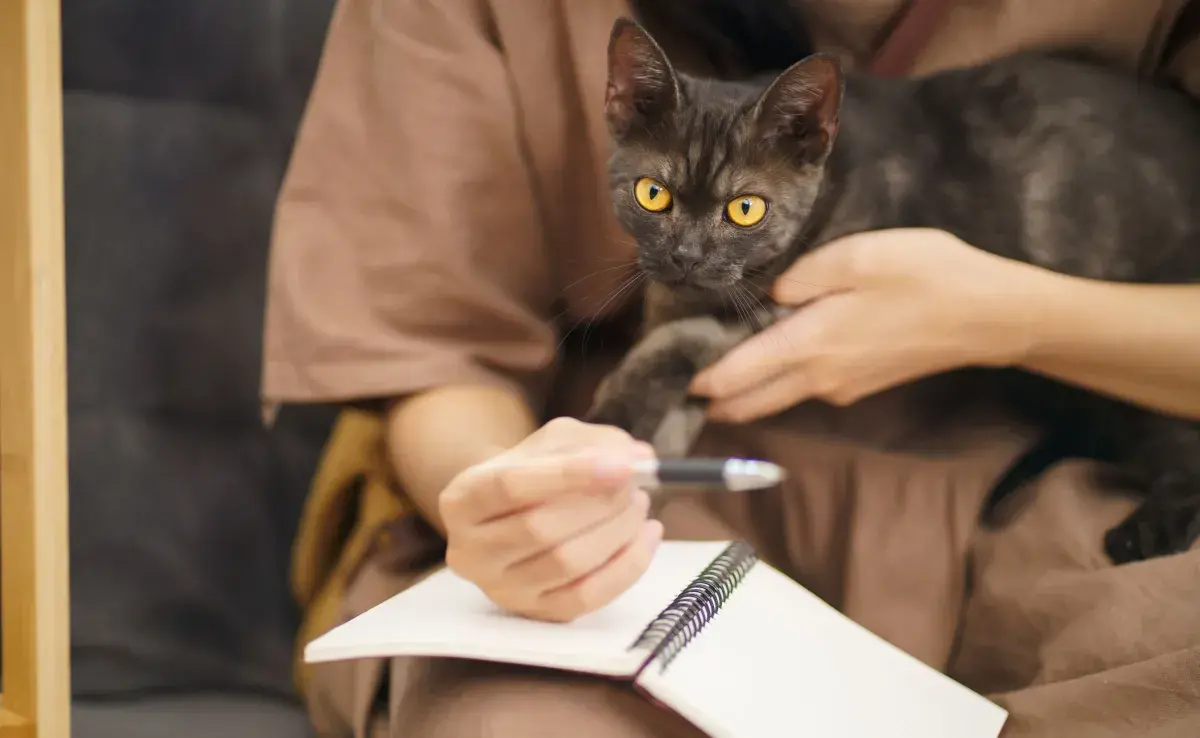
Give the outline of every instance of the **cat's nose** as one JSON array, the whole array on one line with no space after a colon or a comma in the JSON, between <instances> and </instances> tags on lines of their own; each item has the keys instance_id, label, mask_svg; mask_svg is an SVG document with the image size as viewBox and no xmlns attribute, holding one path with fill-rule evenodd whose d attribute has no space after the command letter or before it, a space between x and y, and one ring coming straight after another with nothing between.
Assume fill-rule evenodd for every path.
<instances>
[{"instance_id":1,"label":"cat's nose","mask_svg":"<svg viewBox=\"0 0 1200 738\"><path fill-rule=\"evenodd\" d=\"M671 254L670 259L672 266L678 270L682 276L687 276L694 270L700 261L700 255L681 252L675 252Z\"/></svg>"}]
</instances>

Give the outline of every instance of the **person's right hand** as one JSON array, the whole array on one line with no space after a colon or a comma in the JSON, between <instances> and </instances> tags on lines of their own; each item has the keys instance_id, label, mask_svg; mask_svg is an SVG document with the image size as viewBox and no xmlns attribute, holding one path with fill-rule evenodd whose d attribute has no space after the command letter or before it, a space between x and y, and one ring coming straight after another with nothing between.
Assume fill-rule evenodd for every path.
<instances>
[{"instance_id":1,"label":"person's right hand","mask_svg":"<svg viewBox=\"0 0 1200 738\"><path fill-rule=\"evenodd\" d=\"M552 420L515 447L456 476L438 499L448 541L446 561L449 568L478 586L496 604L515 613L536 619L565 622L599 609L627 590L645 571L664 533L660 522L648 519L649 497L645 491L632 487L630 466L632 461L653 457L653 449L615 428L563 418Z\"/></svg>"}]
</instances>

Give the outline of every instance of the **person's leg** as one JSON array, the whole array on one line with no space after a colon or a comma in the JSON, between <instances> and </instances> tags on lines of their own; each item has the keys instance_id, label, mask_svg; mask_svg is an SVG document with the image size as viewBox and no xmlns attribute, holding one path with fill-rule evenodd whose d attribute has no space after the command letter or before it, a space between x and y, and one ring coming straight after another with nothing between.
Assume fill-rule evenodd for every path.
<instances>
[{"instance_id":1,"label":"person's leg","mask_svg":"<svg viewBox=\"0 0 1200 738\"><path fill-rule=\"evenodd\" d=\"M454 660L406 659L395 661L392 671L391 735L432 738L559 738L568 733L574 738L702 738L704 734L673 713L650 702L626 683L584 675L497 664Z\"/></svg>"},{"instance_id":2,"label":"person's leg","mask_svg":"<svg viewBox=\"0 0 1200 738\"><path fill-rule=\"evenodd\" d=\"M368 738L378 736L440 738L561 738L567 730L573 738L698 738L704 735L678 716L640 696L629 684L610 679L502 664L450 659L399 658L385 661L377 659L321 664L314 669L307 695L311 714L320 736ZM417 581L421 574L388 572L378 557L367 562L351 583L346 603L347 615L359 613Z\"/></svg>"},{"instance_id":3,"label":"person's leg","mask_svg":"<svg viewBox=\"0 0 1200 738\"><path fill-rule=\"evenodd\" d=\"M960 642L949 675L990 696L1010 711L1004 738L1152 736L1156 738L1193 738L1200 735L1200 680L1200 550L1114 567L1103 550L1104 533L1133 509L1137 502L1100 486L1106 479L1096 463L1078 461L1060 464L1011 498L1010 517L1002 527L979 534L973 544L974 586L964 612Z\"/></svg>"}]
</instances>

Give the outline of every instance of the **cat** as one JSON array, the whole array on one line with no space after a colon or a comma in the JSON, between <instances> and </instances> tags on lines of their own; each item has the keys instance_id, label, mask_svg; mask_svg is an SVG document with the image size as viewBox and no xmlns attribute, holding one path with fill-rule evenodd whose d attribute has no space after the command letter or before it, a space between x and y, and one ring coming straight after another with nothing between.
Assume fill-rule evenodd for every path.
<instances>
[{"instance_id":1,"label":"cat","mask_svg":"<svg viewBox=\"0 0 1200 738\"><path fill-rule=\"evenodd\" d=\"M757 284L756 295L804 251L853 232L898 227L940 228L981 249L1067 274L1116 281L1154 283L1200 283L1200 108L1182 94L1140 82L1127 72L1069 54L1018 54L998 61L912 80L845 75L834 57L812 54L778 73L742 82L695 77L676 70L654 38L638 22L622 17L611 30L605 112L613 148L609 166L613 206L619 223L637 242L638 265L651 278L645 292L642 337L598 389L586 420L622 427L666 456L685 454L705 423L705 402L687 394L692 377L735 345L789 311L766 300L752 323L730 313L724 294L735 285ZM1131 516L1105 534L1105 552L1120 564L1185 550L1200 536L1200 425L1012 370L982 370L988 376L1022 380L1012 401L1066 441L1061 452L1112 461L1144 478L1144 500Z\"/></svg>"}]
</instances>

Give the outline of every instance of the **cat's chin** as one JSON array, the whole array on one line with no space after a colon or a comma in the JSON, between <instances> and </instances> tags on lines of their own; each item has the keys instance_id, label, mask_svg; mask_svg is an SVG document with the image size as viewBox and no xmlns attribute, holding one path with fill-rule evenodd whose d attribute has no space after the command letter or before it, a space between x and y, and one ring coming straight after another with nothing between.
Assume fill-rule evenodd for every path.
<instances>
[{"instance_id":1,"label":"cat's chin","mask_svg":"<svg viewBox=\"0 0 1200 738\"><path fill-rule=\"evenodd\" d=\"M700 292L717 292L729 289L744 281L745 275L744 268L737 265L725 265L721 267L709 267L692 270L685 272L668 264L646 260L639 263L639 267L649 279L673 291Z\"/></svg>"},{"instance_id":2,"label":"cat's chin","mask_svg":"<svg viewBox=\"0 0 1200 738\"><path fill-rule=\"evenodd\" d=\"M693 276L683 277L671 275L662 275L650 274L649 276L652 280L669 289L676 292L709 293L720 292L731 288L738 284L742 281L742 277L733 275L717 278L709 278Z\"/></svg>"}]
</instances>

